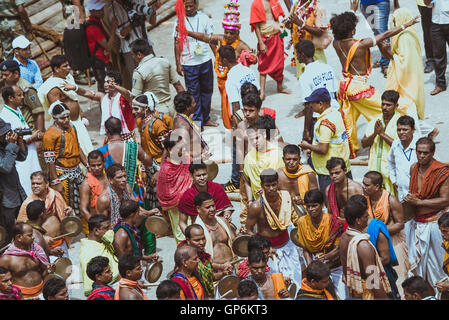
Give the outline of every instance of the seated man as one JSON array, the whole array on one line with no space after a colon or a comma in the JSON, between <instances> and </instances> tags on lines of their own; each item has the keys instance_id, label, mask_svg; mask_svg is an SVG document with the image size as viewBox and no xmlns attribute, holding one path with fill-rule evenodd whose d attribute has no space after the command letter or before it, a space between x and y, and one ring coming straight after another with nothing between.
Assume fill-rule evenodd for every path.
<instances>
[{"instance_id":1,"label":"seated man","mask_svg":"<svg viewBox=\"0 0 449 320\"><path fill-rule=\"evenodd\" d=\"M272 248L271 242L266 237L256 234L251 236L248 242L248 252L255 249L259 249L263 251L267 260L267 265L266 272L276 272L277 264L277 258ZM245 279L249 276L250 272L249 267L248 260L247 257L244 261L239 264L238 271L238 276L243 279Z\"/></svg>"},{"instance_id":2,"label":"seated man","mask_svg":"<svg viewBox=\"0 0 449 320\"><path fill-rule=\"evenodd\" d=\"M405 300L438 300L429 293L429 289L426 281L422 277L418 276L412 276L404 281L402 284L403 292L404 290Z\"/></svg>"},{"instance_id":3,"label":"seated man","mask_svg":"<svg viewBox=\"0 0 449 320\"><path fill-rule=\"evenodd\" d=\"M93 281L91 293L88 296L86 300L114 300L115 290L108 285L113 279L113 275L111 269L109 265L109 258L102 256L98 256L91 259L87 265L86 272L89 278L89 279Z\"/></svg>"},{"instance_id":4,"label":"seated man","mask_svg":"<svg viewBox=\"0 0 449 320\"><path fill-rule=\"evenodd\" d=\"M43 171L38 171L31 174L31 180L32 194L29 195L22 204L17 219L18 222L27 222L27 207L30 202L37 200L44 201L46 210L42 223L39 225L46 231L44 237L47 241L50 239L61 235L60 225L62 220L67 216L73 215L73 209L67 205L62 195L57 191L49 187L50 183L47 175ZM64 252L64 257L68 257L68 244L69 246L73 238L65 237L58 240L48 242L49 249L61 248Z\"/></svg>"},{"instance_id":5,"label":"seated man","mask_svg":"<svg viewBox=\"0 0 449 320\"><path fill-rule=\"evenodd\" d=\"M81 246L79 254L79 258L83 282L85 296L88 296L92 289L93 280L91 280L87 272L87 266L92 259L99 256L109 258L109 266L113 276L109 284L115 283L119 279L118 260L116 256L112 245L114 234L111 229L111 225L109 220L106 216L99 214L91 216L88 222L89 230L88 237L80 240Z\"/></svg>"},{"instance_id":6,"label":"seated man","mask_svg":"<svg viewBox=\"0 0 449 320\"><path fill-rule=\"evenodd\" d=\"M242 280L239 284L237 289L238 293L238 299L241 300L257 300L258 298L258 288L255 282L251 280Z\"/></svg>"},{"instance_id":7,"label":"seated man","mask_svg":"<svg viewBox=\"0 0 449 320\"><path fill-rule=\"evenodd\" d=\"M282 273L266 273L266 266L267 260L264 254L261 250L256 249L249 252L248 261L251 275L247 277L247 280L251 280L255 282L259 290L258 297L261 300L277 300L290 297L289 293L286 288L290 285L291 281L289 278L284 278Z\"/></svg>"},{"instance_id":8,"label":"seated man","mask_svg":"<svg viewBox=\"0 0 449 320\"><path fill-rule=\"evenodd\" d=\"M319 260L315 260L310 263L305 270L305 277L302 282L301 288L297 293L296 300L338 300L339 298L334 290L333 285L330 280L331 272L329 268L326 264Z\"/></svg>"},{"instance_id":9,"label":"seated man","mask_svg":"<svg viewBox=\"0 0 449 320\"><path fill-rule=\"evenodd\" d=\"M196 274L198 263L200 261L197 250L195 247L188 245L182 245L177 248L174 255L175 265L175 274L170 278L181 286L180 298L183 300L204 300L206 299L204 287Z\"/></svg>"},{"instance_id":10,"label":"seated man","mask_svg":"<svg viewBox=\"0 0 449 320\"><path fill-rule=\"evenodd\" d=\"M220 184L208 180L207 167L205 163L202 162L197 164L193 163L189 164L189 170L192 176L192 186L184 192L179 201L178 209L180 214L179 219L179 226L184 234L188 223L188 219L190 218L192 224L195 223L198 214L194 202L194 197L200 192L206 192L211 194L215 203L217 216L222 217L231 223L231 216L234 209L225 192Z\"/></svg>"},{"instance_id":11,"label":"seated man","mask_svg":"<svg viewBox=\"0 0 449 320\"><path fill-rule=\"evenodd\" d=\"M235 255L232 249L232 242L235 237L235 233L228 221L220 217L216 217L215 203L212 195L206 192L200 192L194 197L194 202L199 218L195 221L203 228L206 240L205 248L205 252L211 255L211 259L214 264L225 264L231 262ZM228 264L225 268L226 269L230 268Z\"/></svg>"},{"instance_id":12,"label":"seated man","mask_svg":"<svg viewBox=\"0 0 449 320\"><path fill-rule=\"evenodd\" d=\"M19 288L12 283L12 275L10 271L6 268L2 267L0 267L0 300L22 300L23 298L22 294Z\"/></svg>"},{"instance_id":13,"label":"seated man","mask_svg":"<svg viewBox=\"0 0 449 320\"><path fill-rule=\"evenodd\" d=\"M176 282L172 280L163 280L159 285L156 290L156 296L158 300L180 300L180 298L181 286Z\"/></svg>"},{"instance_id":14,"label":"seated man","mask_svg":"<svg viewBox=\"0 0 449 320\"><path fill-rule=\"evenodd\" d=\"M277 263L278 267L277 270L292 279L298 287L302 281L301 268L297 268L303 257L299 253L298 249L289 238L289 228L291 228L291 224L297 222L298 216L293 207L291 198L288 191L278 189L278 173L273 169L265 169L260 175L261 185L263 190L259 199L251 202L246 223L240 230L240 233L245 233L254 234L253 228L257 225L257 233L269 239L273 248L279 257Z\"/></svg>"},{"instance_id":15,"label":"seated man","mask_svg":"<svg viewBox=\"0 0 449 320\"><path fill-rule=\"evenodd\" d=\"M323 213L324 201L324 195L317 189L306 192L304 199L305 206L308 214L299 218L298 225L298 239L301 246L304 250L304 255L308 265L317 260L324 262L330 269L330 276L340 299L346 299L348 295L346 286L342 281L343 269L340 262L339 247L340 238L344 228L337 222L335 217L327 213Z\"/></svg>"},{"instance_id":16,"label":"seated man","mask_svg":"<svg viewBox=\"0 0 449 320\"><path fill-rule=\"evenodd\" d=\"M33 231L32 227L25 223L19 222L13 227L13 242L0 258L0 266L11 270L13 284L17 286L21 290L24 299L31 300L40 300L40 296L42 292L43 284L43 280L54 267L49 261L44 251L38 244L34 242L33 235Z\"/></svg>"},{"instance_id":17,"label":"seated man","mask_svg":"<svg viewBox=\"0 0 449 320\"><path fill-rule=\"evenodd\" d=\"M120 257L118 266L121 278L118 286L115 292L114 300L149 300L145 294L139 282L142 276L143 272L141 261L141 256L137 255L133 253L125 253Z\"/></svg>"},{"instance_id":18,"label":"seated man","mask_svg":"<svg viewBox=\"0 0 449 320\"><path fill-rule=\"evenodd\" d=\"M59 278L52 278L48 280L44 284L43 288L42 293L45 300L69 300L69 297L68 290L64 279Z\"/></svg>"}]
</instances>

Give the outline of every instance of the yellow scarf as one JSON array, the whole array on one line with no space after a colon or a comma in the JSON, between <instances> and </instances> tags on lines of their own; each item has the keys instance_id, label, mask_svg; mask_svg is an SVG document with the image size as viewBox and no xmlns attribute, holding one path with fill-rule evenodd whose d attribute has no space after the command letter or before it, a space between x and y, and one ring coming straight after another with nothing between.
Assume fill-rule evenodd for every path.
<instances>
[{"instance_id":1,"label":"yellow scarf","mask_svg":"<svg viewBox=\"0 0 449 320\"><path fill-rule=\"evenodd\" d=\"M288 226L289 226L291 222L295 222L298 218L298 216L293 208L292 204L291 197L288 191L284 190L277 191L281 198L281 205L280 209L279 216L272 210L266 198L265 193L262 194L262 197L265 204L264 208L266 215L267 221L272 230L276 230L277 229L282 230L286 230Z\"/></svg>"},{"instance_id":2,"label":"yellow scarf","mask_svg":"<svg viewBox=\"0 0 449 320\"><path fill-rule=\"evenodd\" d=\"M315 253L322 252L324 248L324 245L329 238L330 234L330 227L331 215L324 213L320 224L317 229L313 224L311 218L309 214L301 217L298 222L298 239L302 247L311 253Z\"/></svg>"},{"instance_id":3,"label":"yellow scarf","mask_svg":"<svg viewBox=\"0 0 449 320\"><path fill-rule=\"evenodd\" d=\"M308 174L311 173L315 173L310 166L306 165L300 165L297 172L292 174L287 171L286 167L283 167L283 171L288 178L293 179L297 179L299 192L302 200L303 199L305 194L309 189L309 179Z\"/></svg>"}]
</instances>

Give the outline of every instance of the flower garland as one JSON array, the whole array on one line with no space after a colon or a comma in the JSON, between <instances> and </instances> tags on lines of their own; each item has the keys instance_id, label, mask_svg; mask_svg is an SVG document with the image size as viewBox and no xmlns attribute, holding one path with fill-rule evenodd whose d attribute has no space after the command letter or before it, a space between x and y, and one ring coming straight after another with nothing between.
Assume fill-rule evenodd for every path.
<instances>
[{"instance_id":1,"label":"flower garland","mask_svg":"<svg viewBox=\"0 0 449 320\"><path fill-rule=\"evenodd\" d=\"M227 76L228 71L229 71L227 67L225 67L223 68L219 63L219 53L217 48L217 51L214 64L215 65L214 68L218 78L226 78ZM234 49L235 50L237 46L240 41L240 37L238 37L231 45ZM224 39L222 44L225 45L227 45L226 40Z\"/></svg>"}]
</instances>

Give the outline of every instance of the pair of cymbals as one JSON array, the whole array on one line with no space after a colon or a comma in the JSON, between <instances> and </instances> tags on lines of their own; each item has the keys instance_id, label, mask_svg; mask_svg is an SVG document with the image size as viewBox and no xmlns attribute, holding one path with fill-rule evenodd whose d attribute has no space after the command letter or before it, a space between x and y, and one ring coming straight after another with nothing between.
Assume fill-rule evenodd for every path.
<instances>
[{"instance_id":1,"label":"pair of cymbals","mask_svg":"<svg viewBox=\"0 0 449 320\"><path fill-rule=\"evenodd\" d=\"M218 164L215 161L211 160L207 160L203 162L206 164L206 168L208 176L207 180L212 181L217 177L219 170Z\"/></svg>"},{"instance_id":2,"label":"pair of cymbals","mask_svg":"<svg viewBox=\"0 0 449 320\"><path fill-rule=\"evenodd\" d=\"M238 277L233 275L227 275L222 278L218 283L216 289L220 295L221 296L225 295L226 293L226 298L228 299L232 299L237 297L238 295L238 286L241 280L242 279Z\"/></svg>"},{"instance_id":3,"label":"pair of cymbals","mask_svg":"<svg viewBox=\"0 0 449 320\"><path fill-rule=\"evenodd\" d=\"M147 265L144 275L145 275L145 279L150 283L154 283L159 280L162 274L163 270L163 266L162 261L156 261L158 262L154 262Z\"/></svg>"},{"instance_id":4,"label":"pair of cymbals","mask_svg":"<svg viewBox=\"0 0 449 320\"><path fill-rule=\"evenodd\" d=\"M145 219L145 226L147 230L156 235L162 235L166 234L169 230L169 225L168 223L163 217L159 216L151 216Z\"/></svg>"},{"instance_id":5,"label":"pair of cymbals","mask_svg":"<svg viewBox=\"0 0 449 320\"><path fill-rule=\"evenodd\" d=\"M238 236L233 240L232 245L232 251L240 257L247 257L249 253L248 250L248 243L251 236L246 234L243 234Z\"/></svg>"},{"instance_id":6,"label":"pair of cymbals","mask_svg":"<svg viewBox=\"0 0 449 320\"><path fill-rule=\"evenodd\" d=\"M82 223L79 217L75 216L68 216L64 218L63 218L60 226L61 234L63 234L70 237L74 237L80 234L82 230Z\"/></svg>"},{"instance_id":7,"label":"pair of cymbals","mask_svg":"<svg viewBox=\"0 0 449 320\"><path fill-rule=\"evenodd\" d=\"M50 279L53 278L59 278L64 280L64 281L68 279L72 272L72 263L70 259L63 257L59 257L61 258L56 259L54 263L56 268L55 272L49 274L45 277L44 282L44 283Z\"/></svg>"}]
</instances>

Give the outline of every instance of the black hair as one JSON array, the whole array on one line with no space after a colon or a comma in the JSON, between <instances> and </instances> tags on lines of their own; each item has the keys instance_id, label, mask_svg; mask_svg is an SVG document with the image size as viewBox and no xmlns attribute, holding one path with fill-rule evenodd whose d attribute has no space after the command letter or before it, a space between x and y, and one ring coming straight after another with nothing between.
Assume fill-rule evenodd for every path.
<instances>
[{"instance_id":1,"label":"black hair","mask_svg":"<svg viewBox=\"0 0 449 320\"><path fill-rule=\"evenodd\" d=\"M109 134L121 134L122 130L122 125L120 119L110 116L105 122L105 128Z\"/></svg>"},{"instance_id":2,"label":"black hair","mask_svg":"<svg viewBox=\"0 0 449 320\"><path fill-rule=\"evenodd\" d=\"M119 85L123 84L122 83L122 78L120 73L114 70L110 70L106 72L106 76L113 78L115 82Z\"/></svg>"},{"instance_id":3,"label":"black hair","mask_svg":"<svg viewBox=\"0 0 449 320\"><path fill-rule=\"evenodd\" d=\"M221 58L224 59L228 60L231 63L236 63L236 55L235 50L232 46L228 45L223 45L225 46L221 46L218 51Z\"/></svg>"},{"instance_id":4,"label":"black hair","mask_svg":"<svg viewBox=\"0 0 449 320\"><path fill-rule=\"evenodd\" d=\"M422 277L418 276L413 276L403 281L401 285L404 290L411 294L413 294L418 293L421 297L422 298L429 296L429 290L426 282Z\"/></svg>"},{"instance_id":5,"label":"black hair","mask_svg":"<svg viewBox=\"0 0 449 320\"><path fill-rule=\"evenodd\" d=\"M202 169L207 170L207 166L206 164L202 162L200 163L196 163L192 162L189 166L189 172L193 175L196 170L198 170Z\"/></svg>"},{"instance_id":6,"label":"black hair","mask_svg":"<svg viewBox=\"0 0 449 320\"><path fill-rule=\"evenodd\" d=\"M243 106L247 106L254 107L259 111L262 105L262 101L258 93L249 93L243 96L242 97L242 102Z\"/></svg>"},{"instance_id":7,"label":"black hair","mask_svg":"<svg viewBox=\"0 0 449 320\"><path fill-rule=\"evenodd\" d=\"M319 281L330 276L331 272L328 266L323 262L319 260L314 260L309 264L305 270L305 276L308 281L314 280L318 282Z\"/></svg>"},{"instance_id":8,"label":"black hair","mask_svg":"<svg viewBox=\"0 0 449 320\"><path fill-rule=\"evenodd\" d=\"M206 192L198 192L200 193L196 194L193 201L195 206L201 206L203 203L204 202L208 200L214 200L213 196L210 193Z\"/></svg>"},{"instance_id":9,"label":"black hair","mask_svg":"<svg viewBox=\"0 0 449 320\"><path fill-rule=\"evenodd\" d=\"M379 185L381 189L382 188L383 182L383 178L382 174L376 171L369 171L363 176L365 177L369 179L370 179L371 183L375 185Z\"/></svg>"},{"instance_id":10,"label":"black hair","mask_svg":"<svg viewBox=\"0 0 449 320\"><path fill-rule=\"evenodd\" d=\"M114 163L110 165L109 165L107 169L106 170L107 177L110 179L113 179L118 171L124 171L126 172L125 168L120 164L118 163Z\"/></svg>"},{"instance_id":11,"label":"black hair","mask_svg":"<svg viewBox=\"0 0 449 320\"><path fill-rule=\"evenodd\" d=\"M56 116L64 112L65 111L70 111L70 110L65 103L60 102L55 105L52 111L52 116Z\"/></svg>"},{"instance_id":12,"label":"black hair","mask_svg":"<svg viewBox=\"0 0 449 320\"><path fill-rule=\"evenodd\" d=\"M48 175L45 172L41 171L36 171L34 172L30 175L30 180L37 176L41 176L47 184L49 181Z\"/></svg>"},{"instance_id":13,"label":"black hair","mask_svg":"<svg viewBox=\"0 0 449 320\"><path fill-rule=\"evenodd\" d=\"M158 286L156 290L156 296L158 300L161 300L168 299L175 296L180 294L180 292L182 289L180 285L175 281L171 280L163 280Z\"/></svg>"},{"instance_id":14,"label":"black hair","mask_svg":"<svg viewBox=\"0 0 449 320\"><path fill-rule=\"evenodd\" d=\"M237 289L239 297L242 298L249 297L255 295L255 294L258 295L258 288L255 282L251 280L242 280L238 285Z\"/></svg>"},{"instance_id":15,"label":"black hair","mask_svg":"<svg viewBox=\"0 0 449 320\"><path fill-rule=\"evenodd\" d=\"M201 225L197 224L192 224L188 226L187 226L184 233L186 238L189 239L191 239L191 233L192 229L199 229L204 231L203 227Z\"/></svg>"},{"instance_id":16,"label":"black hair","mask_svg":"<svg viewBox=\"0 0 449 320\"><path fill-rule=\"evenodd\" d=\"M307 191L304 196L304 202L305 204L310 203L316 203L323 204L324 202L324 194L318 189L312 189L308 191Z\"/></svg>"},{"instance_id":17,"label":"black hair","mask_svg":"<svg viewBox=\"0 0 449 320\"><path fill-rule=\"evenodd\" d=\"M45 300L48 300L49 297L53 297L57 295L62 289L66 288L66 283L64 279L60 278L51 278L45 282L43 286L42 293Z\"/></svg>"},{"instance_id":18,"label":"black hair","mask_svg":"<svg viewBox=\"0 0 449 320\"><path fill-rule=\"evenodd\" d=\"M326 169L329 171L339 166L345 171L346 171L346 165L345 161L341 158L337 157L332 157L327 161L326 165Z\"/></svg>"},{"instance_id":19,"label":"black hair","mask_svg":"<svg viewBox=\"0 0 449 320\"><path fill-rule=\"evenodd\" d=\"M416 150L418 146L418 145L425 144L430 146L430 152L432 153L436 152L435 151L436 146L434 141L431 138L427 137L421 137L416 143Z\"/></svg>"},{"instance_id":20,"label":"black hair","mask_svg":"<svg viewBox=\"0 0 449 320\"><path fill-rule=\"evenodd\" d=\"M283 149L283 156L285 156L287 154L298 154L296 155L301 156L301 150L298 146L293 144L288 144L290 145L286 145Z\"/></svg>"},{"instance_id":21,"label":"black hair","mask_svg":"<svg viewBox=\"0 0 449 320\"><path fill-rule=\"evenodd\" d=\"M381 99L384 100L391 102L395 104L397 104L400 97L400 96L398 92L394 90L387 90L382 94Z\"/></svg>"},{"instance_id":22,"label":"black hair","mask_svg":"<svg viewBox=\"0 0 449 320\"><path fill-rule=\"evenodd\" d=\"M109 265L109 260L107 257L101 256L96 256L89 261L86 268L86 273L89 278L90 279L95 282L96 280L96 276L99 275L104 272L104 271Z\"/></svg>"},{"instance_id":23,"label":"black hair","mask_svg":"<svg viewBox=\"0 0 449 320\"><path fill-rule=\"evenodd\" d=\"M177 93L174 99L174 105L176 112L180 113L184 113L192 104L193 97L192 94L187 91L185 91Z\"/></svg>"},{"instance_id":24,"label":"black hair","mask_svg":"<svg viewBox=\"0 0 449 320\"><path fill-rule=\"evenodd\" d=\"M69 61L68 57L64 55L55 55L51 58L50 63L50 65L53 72L55 71L55 68L57 68L61 67L61 65Z\"/></svg>"},{"instance_id":25,"label":"black hair","mask_svg":"<svg viewBox=\"0 0 449 320\"><path fill-rule=\"evenodd\" d=\"M255 128L261 130L265 130L266 132L266 138L267 140L271 140L271 130L275 130L276 128L275 121L272 117L272 116L267 114L262 116L258 117L255 124Z\"/></svg>"},{"instance_id":26,"label":"black hair","mask_svg":"<svg viewBox=\"0 0 449 320\"><path fill-rule=\"evenodd\" d=\"M133 200L123 200L121 203L119 210L120 215L124 220L133 214L137 213L139 210L140 206L138 202Z\"/></svg>"},{"instance_id":27,"label":"black hair","mask_svg":"<svg viewBox=\"0 0 449 320\"><path fill-rule=\"evenodd\" d=\"M313 58L315 54L315 48L313 42L309 40L301 40L295 45L296 55L303 54L308 58Z\"/></svg>"},{"instance_id":28,"label":"black hair","mask_svg":"<svg viewBox=\"0 0 449 320\"><path fill-rule=\"evenodd\" d=\"M89 163L89 160L95 160L99 158L103 161L101 162L105 162L105 160L102 153L98 150L97 149L90 152L89 153L87 159Z\"/></svg>"},{"instance_id":29,"label":"black hair","mask_svg":"<svg viewBox=\"0 0 449 320\"><path fill-rule=\"evenodd\" d=\"M13 227L12 232L12 236L14 240L17 235L22 235L24 232L24 227L28 225L27 224L23 222L17 222Z\"/></svg>"},{"instance_id":30,"label":"black hair","mask_svg":"<svg viewBox=\"0 0 449 320\"><path fill-rule=\"evenodd\" d=\"M270 168L262 171L260 174L261 185L265 183L270 183L278 181L278 175L277 171L271 168Z\"/></svg>"},{"instance_id":31,"label":"black hair","mask_svg":"<svg viewBox=\"0 0 449 320\"><path fill-rule=\"evenodd\" d=\"M255 234L250 237L248 241L248 252L257 249L262 250L267 248L271 248L272 246L270 240L263 236L258 234Z\"/></svg>"},{"instance_id":32,"label":"black hair","mask_svg":"<svg viewBox=\"0 0 449 320\"><path fill-rule=\"evenodd\" d=\"M143 39L135 39L130 45L130 47L133 53L136 54L140 52L141 53L145 56L149 55L151 53L152 49L152 47L147 40Z\"/></svg>"},{"instance_id":33,"label":"black hair","mask_svg":"<svg viewBox=\"0 0 449 320\"><path fill-rule=\"evenodd\" d=\"M260 249L255 248L254 250L249 251L248 258L248 264L256 263L262 261L266 264L267 260L262 250Z\"/></svg>"},{"instance_id":34,"label":"black hair","mask_svg":"<svg viewBox=\"0 0 449 320\"><path fill-rule=\"evenodd\" d=\"M397 121L397 126L402 125L406 126L404 125L410 126L413 131L415 128L415 122L413 118L409 116L405 115L400 117L399 117Z\"/></svg>"},{"instance_id":35,"label":"black hair","mask_svg":"<svg viewBox=\"0 0 449 320\"><path fill-rule=\"evenodd\" d=\"M355 30L358 20L357 16L352 12L345 12L339 15L333 15L330 21L330 26L332 30L335 40L342 40L350 37L353 30Z\"/></svg>"},{"instance_id":36,"label":"black hair","mask_svg":"<svg viewBox=\"0 0 449 320\"><path fill-rule=\"evenodd\" d=\"M349 198L349 199L344 208L344 216L349 226L355 225L356 219L360 218L366 213L367 207L367 202L366 198L362 195L354 195Z\"/></svg>"},{"instance_id":37,"label":"black hair","mask_svg":"<svg viewBox=\"0 0 449 320\"><path fill-rule=\"evenodd\" d=\"M119 259L118 263L118 267L119 273L122 278L126 278L126 271L128 271L132 270L139 264L141 260L141 256L130 252L122 255Z\"/></svg>"},{"instance_id":38,"label":"black hair","mask_svg":"<svg viewBox=\"0 0 449 320\"><path fill-rule=\"evenodd\" d=\"M168 150L169 151L180 141L182 140L182 136L180 135L176 136L176 135L173 131L168 133L164 141L163 142L164 149ZM177 137L176 141L174 138ZM172 137L173 136L173 139Z\"/></svg>"},{"instance_id":39,"label":"black hair","mask_svg":"<svg viewBox=\"0 0 449 320\"><path fill-rule=\"evenodd\" d=\"M11 86L7 86L2 89L2 95L3 99L6 104L9 102L9 98L15 96L14 88Z\"/></svg>"},{"instance_id":40,"label":"black hair","mask_svg":"<svg viewBox=\"0 0 449 320\"><path fill-rule=\"evenodd\" d=\"M109 220L109 219L106 215L100 214L95 214L90 217L88 221L88 226L89 232L91 232L96 228L100 228L102 223Z\"/></svg>"},{"instance_id":41,"label":"black hair","mask_svg":"<svg viewBox=\"0 0 449 320\"><path fill-rule=\"evenodd\" d=\"M0 265L0 275L3 275L8 273L9 272L11 271L7 268L5 267L1 267Z\"/></svg>"},{"instance_id":42,"label":"black hair","mask_svg":"<svg viewBox=\"0 0 449 320\"><path fill-rule=\"evenodd\" d=\"M449 227L449 212L446 212L442 214L438 220L438 226L441 227Z\"/></svg>"},{"instance_id":43,"label":"black hair","mask_svg":"<svg viewBox=\"0 0 449 320\"><path fill-rule=\"evenodd\" d=\"M36 221L42 213L46 212L45 202L44 202L40 200L34 200L29 203L26 207L26 211L28 220L32 221Z\"/></svg>"},{"instance_id":44,"label":"black hair","mask_svg":"<svg viewBox=\"0 0 449 320\"><path fill-rule=\"evenodd\" d=\"M252 83L248 81L245 81L242 85L240 89L240 94L242 98L246 95L250 93L259 94L259 91L256 86Z\"/></svg>"}]
</instances>

